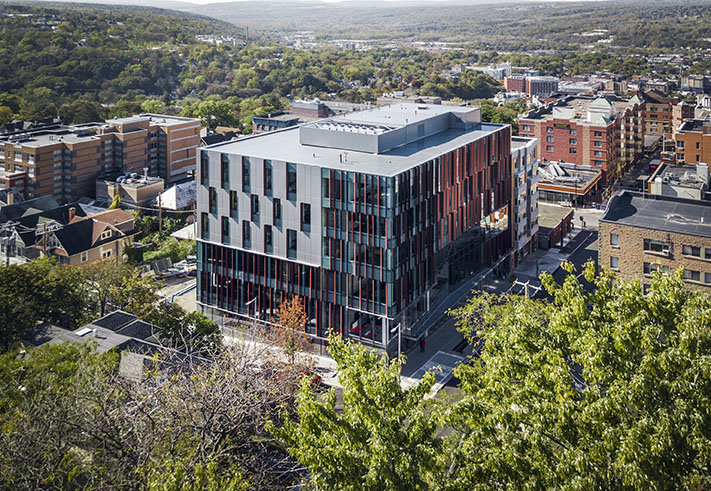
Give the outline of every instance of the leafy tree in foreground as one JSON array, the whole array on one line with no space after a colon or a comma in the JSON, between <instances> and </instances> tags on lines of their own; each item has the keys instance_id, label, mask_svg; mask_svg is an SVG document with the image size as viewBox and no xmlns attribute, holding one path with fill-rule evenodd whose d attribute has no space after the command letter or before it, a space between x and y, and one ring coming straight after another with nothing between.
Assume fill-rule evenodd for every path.
<instances>
[{"instance_id":1,"label":"leafy tree in foreground","mask_svg":"<svg viewBox=\"0 0 711 491\"><path fill-rule=\"evenodd\" d=\"M583 274L588 281L595 281L597 292L587 293L572 273L561 287L547 274L542 283L555 299L549 304L513 297L478 296L454 312L465 335L486 338L481 358L456 370L466 397L446 410L445 420L455 431L458 443L450 448L454 469L446 486L454 490L481 487L551 488L593 489L598 488L708 488L711 484L711 297L685 291L680 271L670 277L655 276L648 294L644 296L640 283L614 284L608 271L596 277L593 264L586 265ZM572 272L572 265L563 265Z\"/></svg>"},{"instance_id":2,"label":"leafy tree in foreground","mask_svg":"<svg viewBox=\"0 0 711 491\"><path fill-rule=\"evenodd\" d=\"M292 455L308 468L316 489L639 489L705 489L711 487L711 297L685 290L680 271L668 278L657 273L646 296L638 282L613 284L609 271L596 276L594 265L588 264L582 274L597 285L595 293L587 293L576 276L570 274L561 287L548 275L543 276L543 284L554 299L548 303L515 296L478 295L463 307L452 311L466 337L486 340L480 357L456 368L462 394L455 402L425 404L423 398L432 385L431 374L415 388L403 391L398 383L398 365L379 358L376 354L333 337L330 349L339 366L339 379L343 386L344 411L337 411L335 394L329 393L321 401L305 382L297 399L296 421L285 417L284 427L269 427ZM445 430L436 435L436 423Z\"/></svg>"},{"instance_id":3,"label":"leafy tree in foreground","mask_svg":"<svg viewBox=\"0 0 711 491\"><path fill-rule=\"evenodd\" d=\"M429 410L429 403L424 398L434 384L434 376L430 373L414 387L406 390L400 387L400 361L381 358L378 354L360 345L344 341L340 336L331 336L329 350L338 365L339 380L343 387L343 411L336 410L336 394L332 389L321 400L311 387L310 381L305 379L297 399L297 420L292 420L287 414L283 414L283 426L268 424L269 431L280 440L287 451L307 468L311 475L311 484L316 489L368 490L373 489L404 490L427 489L441 449L436 437L437 425Z\"/></svg>"}]
</instances>

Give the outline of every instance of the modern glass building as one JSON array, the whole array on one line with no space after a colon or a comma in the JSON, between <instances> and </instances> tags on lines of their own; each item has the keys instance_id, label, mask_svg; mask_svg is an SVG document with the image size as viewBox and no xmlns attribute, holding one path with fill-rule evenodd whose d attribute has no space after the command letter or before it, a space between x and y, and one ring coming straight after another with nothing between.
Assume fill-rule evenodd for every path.
<instances>
[{"instance_id":1,"label":"modern glass building","mask_svg":"<svg viewBox=\"0 0 711 491\"><path fill-rule=\"evenodd\" d=\"M269 321L280 302L292 294L302 296L309 320L306 329L316 339L326 338L330 329L385 350L396 340L398 327L405 336L415 339L422 334L421 318L467 277L499 260L512 248L511 198L513 189L510 126L480 122L480 109L434 105L396 104L337 116L307 124L206 147L200 154L198 185L198 303L207 314L227 314Z\"/></svg>"}]
</instances>

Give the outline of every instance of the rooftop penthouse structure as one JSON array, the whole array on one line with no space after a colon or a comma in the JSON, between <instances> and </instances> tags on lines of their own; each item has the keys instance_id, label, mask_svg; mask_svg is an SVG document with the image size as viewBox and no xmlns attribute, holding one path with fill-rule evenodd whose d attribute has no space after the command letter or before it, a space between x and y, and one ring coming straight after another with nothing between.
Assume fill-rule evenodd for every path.
<instances>
[{"instance_id":1,"label":"rooftop penthouse structure","mask_svg":"<svg viewBox=\"0 0 711 491\"><path fill-rule=\"evenodd\" d=\"M393 349L399 332L412 341L427 331L430 314L453 288L478 270L495 265L512 247L511 220L512 167L510 126L480 122L480 109L416 104L394 104L336 116L310 123L207 147L201 150L198 187L198 303L207 314L228 315L270 321L281 301L296 294L303 299L308 319L305 329L315 341L323 341L331 329L383 350Z\"/></svg>"}]
</instances>

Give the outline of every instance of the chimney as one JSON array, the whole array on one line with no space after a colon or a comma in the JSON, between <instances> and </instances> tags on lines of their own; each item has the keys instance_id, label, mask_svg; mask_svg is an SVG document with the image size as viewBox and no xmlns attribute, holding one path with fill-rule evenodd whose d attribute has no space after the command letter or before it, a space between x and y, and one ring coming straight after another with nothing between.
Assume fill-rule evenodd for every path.
<instances>
[{"instance_id":1,"label":"chimney","mask_svg":"<svg viewBox=\"0 0 711 491\"><path fill-rule=\"evenodd\" d=\"M8 191L6 201L7 201L7 205L11 205L14 204L14 192L12 188L9 188Z\"/></svg>"},{"instance_id":2,"label":"chimney","mask_svg":"<svg viewBox=\"0 0 711 491\"><path fill-rule=\"evenodd\" d=\"M70 222L75 218L76 214L76 208L74 207L70 207L68 211L68 221Z\"/></svg>"}]
</instances>

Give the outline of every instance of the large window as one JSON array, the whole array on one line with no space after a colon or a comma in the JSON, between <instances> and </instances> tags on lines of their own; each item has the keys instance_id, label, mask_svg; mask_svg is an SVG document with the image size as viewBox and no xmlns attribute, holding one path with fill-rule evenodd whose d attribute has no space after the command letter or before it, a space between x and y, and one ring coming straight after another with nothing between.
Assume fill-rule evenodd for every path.
<instances>
[{"instance_id":1,"label":"large window","mask_svg":"<svg viewBox=\"0 0 711 491\"><path fill-rule=\"evenodd\" d=\"M289 229L287 231L287 257L292 259L296 259L297 255L297 231Z\"/></svg>"},{"instance_id":2,"label":"large window","mask_svg":"<svg viewBox=\"0 0 711 491\"><path fill-rule=\"evenodd\" d=\"M684 245L682 249L682 251L683 255L697 257L701 258L701 248L699 247L694 246Z\"/></svg>"},{"instance_id":3,"label":"large window","mask_svg":"<svg viewBox=\"0 0 711 491\"><path fill-rule=\"evenodd\" d=\"M248 157L244 156L242 158L242 188L243 192L250 193L250 161Z\"/></svg>"},{"instance_id":4,"label":"large window","mask_svg":"<svg viewBox=\"0 0 711 491\"><path fill-rule=\"evenodd\" d=\"M221 154L221 167L222 185L223 189L229 189L229 159L227 154Z\"/></svg>"},{"instance_id":5,"label":"large window","mask_svg":"<svg viewBox=\"0 0 711 491\"><path fill-rule=\"evenodd\" d=\"M297 184L296 165L291 163L287 163L287 199L291 201L295 201L297 194Z\"/></svg>"},{"instance_id":6,"label":"large window","mask_svg":"<svg viewBox=\"0 0 711 491\"><path fill-rule=\"evenodd\" d=\"M279 227L281 227L281 218L282 212L281 207L281 203L280 199L276 198L274 198L273 203L273 225Z\"/></svg>"},{"instance_id":7,"label":"large window","mask_svg":"<svg viewBox=\"0 0 711 491\"><path fill-rule=\"evenodd\" d=\"M310 232L311 218L311 209L310 204L302 203L301 206L301 230L305 232Z\"/></svg>"},{"instance_id":8,"label":"large window","mask_svg":"<svg viewBox=\"0 0 711 491\"><path fill-rule=\"evenodd\" d=\"M644 250L650 252L665 254L669 254L669 250L670 250L668 242L659 241L648 239L644 239Z\"/></svg>"},{"instance_id":9,"label":"large window","mask_svg":"<svg viewBox=\"0 0 711 491\"><path fill-rule=\"evenodd\" d=\"M685 269L683 275L684 279L688 281L699 282L701 281L701 273L698 271L696 271Z\"/></svg>"},{"instance_id":10,"label":"large window","mask_svg":"<svg viewBox=\"0 0 711 491\"><path fill-rule=\"evenodd\" d=\"M650 275L654 272L660 270L663 274L667 275L670 269L669 266L657 264L658 263L648 263L644 262L644 275Z\"/></svg>"}]
</instances>

